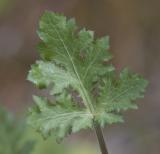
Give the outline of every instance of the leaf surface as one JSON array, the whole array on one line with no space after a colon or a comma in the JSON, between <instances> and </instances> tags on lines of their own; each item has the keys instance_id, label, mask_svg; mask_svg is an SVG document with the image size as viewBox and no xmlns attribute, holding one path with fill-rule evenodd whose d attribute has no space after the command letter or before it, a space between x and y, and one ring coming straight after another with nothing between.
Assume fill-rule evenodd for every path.
<instances>
[{"instance_id":1,"label":"leaf surface","mask_svg":"<svg viewBox=\"0 0 160 154\"><path fill-rule=\"evenodd\" d=\"M55 95L55 105L50 107L49 101L45 98L36 97L35 101L37 102L37 108L32 110L29 117L30 124L34 126L37 130L41 131L43 135L48 136L53 130L58 138L62 138L71 132L76 132L83 128L92 128L94 120L100 125L103 126L107 124L124 121L118 112L122 110L133 109L137 108L133 101L143 96L144 90L148 82L140 76L136 74L131 73L125 69L121 72L119 77L116 76L114 65L107 63L113 56L108 52L109 48L109 40L107 36L99 39L94 39L94 33L85 29L79 30L75 23L74 19L68 19L60 14L47 12L41 17L38 33L41 40L38 47L41 59L34 64L29 72L28 79L40 88L46 88L50 89L50 95ZM73 99L73 91L75 92L78 99ZM80 102L85 106L81 107Z\"/></svg>"}]
</instances>

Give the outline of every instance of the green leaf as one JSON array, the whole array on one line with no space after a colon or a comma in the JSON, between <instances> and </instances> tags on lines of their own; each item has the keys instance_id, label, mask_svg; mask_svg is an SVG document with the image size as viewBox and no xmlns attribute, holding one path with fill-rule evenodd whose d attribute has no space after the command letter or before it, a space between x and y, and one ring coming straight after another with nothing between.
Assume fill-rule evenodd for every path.
<instances>
[{"instance_id":1,"label":"green leaf","mask_svg":"<svg viewBox=\"0 0 160 154\"><path fill-rule=\"evenodd\" d=\"M74 88L77 89L79 88L79 83L74 75L75 74L70 74L70 73L63 69L61 69L53 63L49 62L37 61L37 63L36 64L32 66L32 69L29 76L28 75L28 79L34 83L39 87L46 87L52 84L54 85L54 89L52 90L52 94L56 94L62 92L64 88L66 88L70 85L74 85Z\"/></svg>"},{"instance_id":2,"label":"green leaf","mask_svg":"<svg viewBox=\"0 0 160 154\"><path fill-rule=\"evenodd\" d=\"M103 84L100 91L101 91L100 95L97 101L102 103L98 106L105 108L107 112L117 111L131 109L137 109L137 105L132 103L132 102L138 98L144 97L143 96L144 90L148 82L145 80L140 76L136 74L131 73L126 69L124 69L120 74L120 78L118 79L117 80L115 76L113 77L112 75L112 78L106 79L103 80Z\"/></svg>"},{"instance_id":3,"label":"green leaf","mask_svg":"<svg viewBox=\"0 0 160 154\"><path fill-rule=\"evenodd\" d=\"M54 106L55 105L49 105L49 104L46 98L35 96L34 95L34 99L37 105L37 108L35 108L31 109L30 113L31 115L28 121L28 123L34 123L34 127L39 128L38 132L39 131L40 131L44 134L43 135L45 138L52 133L53 128L54 130L54 134L55 134L57 138L62 138L67 135L70 131L75 132L79 131L81 129L87 128L91 128L92 126L92 115L85 110L86 109L81 109L81 110L74 106L70 100L63 100L66 102L62 102ZM62 103L68 103L68 106L64 107L65 105Z\"/></svg>"},{"instance_id":4,"label":"green leaf","mask_svg":"<svg viewBox=\"0 0 160 154\"><path fill-rule=\"evenodd\" d=\"M38 33L41 40L38 46L41 58L34 64L29 72L28 79L40 88L48 88L50 91L50 95L54 95L55 99L52 106L46 98L36 97L35 96L36 108L31 109L29 116L29 123L45 136L49 136L51 132L55 132L57 138L62 138L72 132L76 132L84 128L92 128L94 122L96 122L103 127L104 125L124 121L118 112L122 110L133 109L137 108L133 101L143 96L144 90L147 85L147 81L140 76L129 72L126 69L121 72L119 77L116 75L114 66L108 63L112 56L108 51L109 49L109 38L105 37L95 40L93 32L85 29L79 30L74 20L75 19L68 19L62 15L57 13L45 12L41 18Z\"/></svg>"}]
</instances>

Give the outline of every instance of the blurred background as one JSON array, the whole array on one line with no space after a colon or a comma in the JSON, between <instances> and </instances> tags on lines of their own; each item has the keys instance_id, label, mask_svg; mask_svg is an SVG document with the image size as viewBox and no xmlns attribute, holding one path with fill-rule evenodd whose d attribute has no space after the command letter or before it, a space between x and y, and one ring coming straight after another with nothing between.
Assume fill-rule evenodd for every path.
<instances>
[{"instance_id":1,"label":"blurred background","mask_svg":"<svg viewBox=\"0 0 160 154\"><path fill-rule=\"evenodd\" d=\"M144 99L138 101L139 103L139 110L135 111L128 111L125 115L125 124L112 125L103 130L110 154L160 154L160 70L159 72L160 64L160 0L154 0L151 1L147 0L33 0L0 0L0 103L4 105L8 110L19 115L23 114L32 103L32 94L41 93L30 83L26 81L26 77L31 65L38 57L35 47L38 41L39 41L36 32L39 18L45 10L60 12L67 16L76 18L77 23L82 27L84 26L91 30L94 30L97 36L109 35L111 47L110 50L114 56L113 62L118 70L120 70L127 65L131 70L141 74L150 82ZM64 141L64 145L71 147L75 144L79 146L74 154L88 154L92 153L99 154L96 140L94 132L84 131L77 134L73 134ZM63 154L58 152L55 154Z\"/></svg>"}]
</instances>

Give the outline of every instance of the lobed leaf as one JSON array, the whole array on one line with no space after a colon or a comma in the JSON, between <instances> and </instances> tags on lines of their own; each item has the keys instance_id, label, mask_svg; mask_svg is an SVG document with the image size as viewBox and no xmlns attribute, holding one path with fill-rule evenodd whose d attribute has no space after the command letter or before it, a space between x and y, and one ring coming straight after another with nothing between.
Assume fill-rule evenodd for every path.
<instances>
[{"instance_id":1,"label":"lobed leaf","mask_svg":"<svg viewBox=\"0 0 160 154\"><path fill-rule=\"evenodd\" d=\"M76 132L82 129L87 128L92 128L92 115L90 114L85 110L79 109L74 106L70 105L64 107L63 102L60 103L55 106L49 104L46 98L38 97L39 96L34 96L34 99L37 105L37 107L30 110L30 116L28 120L28 123L32 125L37 128L39 128L37 130L42 132L43 136L46 137L51 134L53 129L54 129L54 133L58 139L64 137L71 132ZM64 103L72 103L68 101Z\"/></svg>"},{"instance_id":2,"label":"lobed leaf","mask_svg":"<svg viewBox=\"0 0 160 154\"><path fill-rule=\"evenodd\" d=\"M49 136L51 132L55 132L57 138L62 138L72 132L76 132L84 128L92 128L94 121L103 127L107 124L110 124L118 122L123 122L123 118L118 112L122 110L135 109L138 107L132 102L143 96L145 87L147 86L147 81L140 76L132 73L125 69L121 72L119 77L116 76L114 65L107 63L113 56L108 52L109 48L109 38L105 37L98 39L94 39L94 33L85 29L79 30L73 18L68 20L68 19L62 15L57 13L45 12L40 21L38 33L41 40L38 46L39 54L40 52L41 59L34 64L29 72L28 79L40 88L50 88L51 86L50 94L55 96L55 100L54 105L50 105L48 100L46 98L36 97L34 98L36 103L36 108L31 109L29 116L29 123L45 136ZM71 90L75 92L77 96L85 106L83 107L80 105L78 100L74 99Z\"/></svg>"}]
</instances>

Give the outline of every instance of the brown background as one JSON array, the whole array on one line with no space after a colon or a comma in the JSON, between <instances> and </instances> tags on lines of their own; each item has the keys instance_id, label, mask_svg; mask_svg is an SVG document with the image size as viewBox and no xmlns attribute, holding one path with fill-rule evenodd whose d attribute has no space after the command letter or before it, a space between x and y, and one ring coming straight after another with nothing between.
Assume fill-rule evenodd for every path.
<instances>
[{"instance_id":1,"label":"brown background","mask_svg":"<svg viewBox=\"0 0 160 154\"><path fill-rule=\"evenodd\" d=\"M38 41L36 33L39 18L46 9L59 12L62 12L69 17L75 17L80 26L84 26L89 29L94 30L97 36L110 35L111 51L114 56L113 62L118 70L126 66L132 70L141 74L150 81L150 83L145 96L145 99L139 101L139 110L135 111L130 111L126 113L125 124L115 125L109 126L105 131L106 139L111 153L116 154L160 154L160 70L160 0L154 0L151 1L147 0L33 0L0 0L0 103L4 104L9 110L19 113L26 111L27 106L31 105L33 93L38 93L31 83L26 80L27 73L30 68L30 64L34 63L38 56L35 47ZM84 137L80 133L79 137Z\"/></svg>"}]
</instances>

